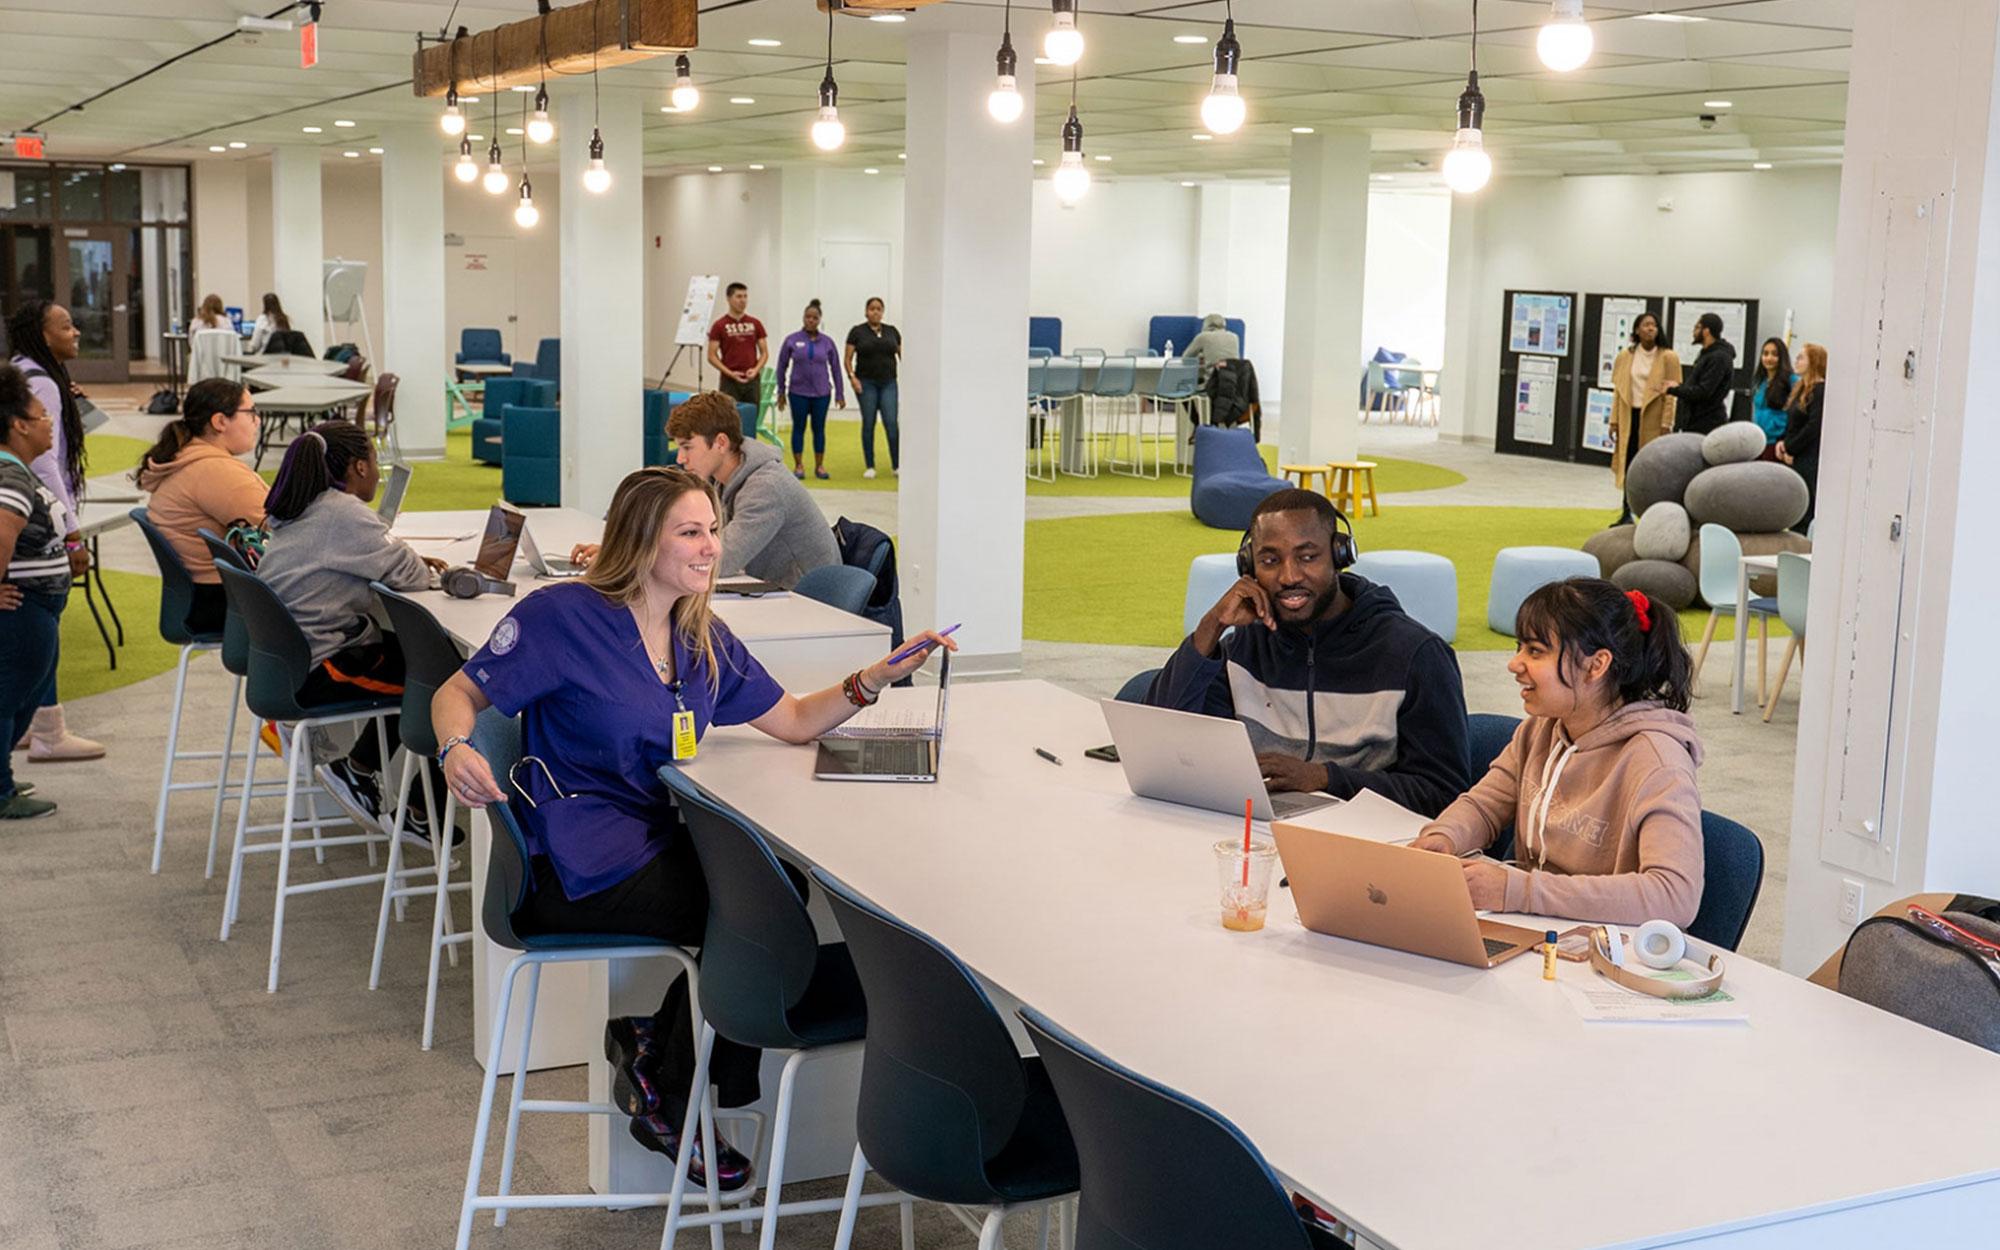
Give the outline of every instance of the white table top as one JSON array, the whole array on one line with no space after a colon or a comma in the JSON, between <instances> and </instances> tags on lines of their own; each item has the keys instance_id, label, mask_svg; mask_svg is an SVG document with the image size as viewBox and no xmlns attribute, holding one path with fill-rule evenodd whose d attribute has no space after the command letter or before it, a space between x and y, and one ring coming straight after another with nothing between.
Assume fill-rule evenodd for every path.
<instances>
[{"instance_id":1,"label":"white table top","mask_svg":"<svg viewBox=\"0 0 2000 1250\"><path fill-rule=\"evenodd\" d=\"M1777 554L1759 555L1746 555L1740 557L1741 564L1746 569L1756 571L1775 571L1778 566ZM1809 561L1813 558L1810 551L1794 553Z\"/></svg>"},{"instance_id":2,"label":"white table top","mask_svg":"<svg viewBox=\"0 0 2000 1250\"><path fill-rule=\"evenodd\" d=\"M254 391L265 392L276 389L331 389L358 385L372 387L372 383L352 381L338 374L297 371L265 370L245 371L242 381Z\"/></svg>"},{"instance_id":3,"label":"white table top","mask_svg":"<svg viewBox=\"0 0 2000 1250\"><path fill-rule=\"evenodd\" d=\"M511 376L513 365L494 363L479 363L457 364L451 367L458 373L482 376Z\"/></svg>"},{"instance_id":4,"label":"white table top","mask_svg":"<svg viewBox=\"0 0 2000 1250\"><path fill-rule=\"evenodd\" d=\"M802 596L783 593L754 599L718 594L713 600L715 614L755 653L759 644L799 639L879 636L881 651L887 653L890 637L887 627ZM421 554L467 564L476 554L487 511L401 512L392 529ZM454 599L436 590L411 596L421 601L460 644L472 650L482 645L519 598L490 594L468 600ZM528 510L528 525L544 554L566 556L574 544L599 540L603 521L572 508ZM540 581L518 555L511 578L522 595L551 582Z\"/></svg>"},{"instance_id":5,"label":"white table top","mask_svg":"<svg viewBox=\"0 0 2000 1250\"><path fill-rule=\"evenodd\" d=\"M372 386L360 383L334 383L327 381L305 386L285 385L256 394L254 401L260 412L313 413L360 400L372 392Z\"/></svg>"},{"instance_id":6,"label":"white table top","mask_svg":"<svg viewBox=\"0 0 2000 1250\"><path fill-rule=\"evenodd\" d=\"M1587 1025L1527 957L1487 973L1304 931L1281 894L1262 933L1230 934L1218 925L1212 842L1240 834L1240 820L1131 797L1117 768L1081 755L1110 737L1095 703L1040 682L965 683L954 693L938 785L836 786L811 781L812 747L789 747L740 727L710 732L689 775L780 841L951 948L981 973L1124 1063L1215 1107L1243 1129L1283 1175L1381 1243L1404 1250L1562 1250L1656 1244L2000 1176L2000 1120L1956 1117L1946 1147L1919 1149L1909 1132L1931 1109L2000 1106L2000 1058L1743 958L1729 958L1727 987L1749 1007L1749 1025ZM1585 965L1561 964L1563 978L1590 977ZM1058 754L1062 767L1036 758L1036 745ZM1640 1173L1639 1144L1659 1174Z\"/></svg>"},{"instance_id":7,"label":"white table top","mask_svg":"<svg viewBox=\"0 0 2000 1250\"><path fill-rule=\"evenodd\" d=\"M225 354L221 356L223 362L254 371L285 373L339 374L346 369L346 362L285 354Z\"/></svg>"}]
</instances>

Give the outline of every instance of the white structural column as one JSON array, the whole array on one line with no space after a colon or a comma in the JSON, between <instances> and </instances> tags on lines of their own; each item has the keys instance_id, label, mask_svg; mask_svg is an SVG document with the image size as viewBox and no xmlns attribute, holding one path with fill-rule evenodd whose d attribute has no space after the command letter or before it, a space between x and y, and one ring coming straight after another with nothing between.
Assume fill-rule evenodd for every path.
<instances>
[{"instance_id":1,"label":"white structural column","mask_svg":"<svg viewBox=\"0 0 2000 1250\"><path fill-rule=\"evenodd\" d=\"M1993 830L1993 745L2000 680L1993 642L2000 598L1993 545L1995 480L2000 477L2000 431L1986 401L2000 386L2000 363L1981 333L2000 313L2000 0L1906 0L1856 9L1834 275L1834 310L1798 746L1783 960L1789 971L1810 971L1852 932L1840 915L1843 897L1858 893L1863 916L1908 893L1931 890L2000 896L2000 839Z\"/></svg>"},{"instance_id":2,"label":"white structural column","mask_svg":"<svg viewBox=\"0 0 2000 1250\"><path fill-rule=\"evenodd\" d=\"M1194 189L1198 206L1197 263L1195 277L1195 311L1202 316L1212 313L1236 315L1236 308L1231 302L1231 247L1235 222L1233 186L1227 182L1209 182ZM1276 395L1265 397L1272 402L1280 398ZM1186 344L1176 344L1177 350Z\"/></svg>"},{"instance_id":3,"label":"white structural column","mask_svg":"<svg viewBox=\"0 0 2000 1250\"><path fill-rule=\"evenodd\" d=\"M1366 134L1316 134L1292 138L1280 460L1291 464L1354 459L1357 449L1370 144Z\"/></svg>"},{"instance_id":4,"label":"white structural column","mask_svg":"<svg viewBox=\"0 0 2000 1250\"><path fill-rule=\"evenodd\" d=\"M604 90L599 120L611 184L605 193L591 193L583 187L593 123L593 96L587 81L562 87L556 113L560 174L544 166L538 177L556 183L546 205L539 186L535 201L544 208L540 231L556 225L548 215L559 203L561 259L561 323L562 503L602 516L620 480L642 463L645 303L644 185L640 94L624 90Z\"/></svg>"},{"instance_id":5,"label":"white structural column","mask_svg":"<svg viewBox=\"0 0 2000 1250\"><path fill-rule=\"evenodd\" d=\"M1017 671L1022 645L1025 404L1034 103L1032 74L1020 76L1026 115L1011 126L995 122L986 113L984 84L992 78L994 39L984 33L919 33L908 40L905 211L905 354L900 377L902 470L899 497L899 569L906 620L911 629L960 623L961 671Z\"/></svg>"},{"instance_id":6,"label":"white structural column","mask_svg":"<svg viewBox=\"0 0 2000 1250\"><path fill-rule=\"evenodd\" d=\"M295 329L305 333L315 350L322 351L327 346L322 297L324 249L320 149L306 146L279 146L272 149L271 194L274 287Z\"/></svg>"},{"instance_id":7,"label":"white structural column","mask_svg":"<svg viewBox=\"0 0 2000 1250\"><path fill-rule=\"evenodd\" d=\"M1448 248L1443 365L1449 370L1441 378L1439 435L1442 440L1493 443L1492 422L1481 422L1480 412L1492 413L1495 393L1475 394L1471 388L1477 332L1481 317L1492 315L1491 310L1479 307L1479 281L1481 270L1479 216L1482 198L1477 194L1459 194L1452 197Z\"/></svg>"},{"instance_id":8,"label":"white structural column","mask_svg":"<svg viewBox=\"0 0 2000 1250\"><path fill-rule=\"evenodd\" d=\"M443 455L446 420L444 389L452 348L446 341L443 196L445 174L438 131L434 125L413 123L384 129L381 185L383 234L381 273L372 277L381 284L384 325L378 328L379 373L394 373L399 379L395 408L398 441L405 454L421 458Z\"/></svg>"}]
</instances>

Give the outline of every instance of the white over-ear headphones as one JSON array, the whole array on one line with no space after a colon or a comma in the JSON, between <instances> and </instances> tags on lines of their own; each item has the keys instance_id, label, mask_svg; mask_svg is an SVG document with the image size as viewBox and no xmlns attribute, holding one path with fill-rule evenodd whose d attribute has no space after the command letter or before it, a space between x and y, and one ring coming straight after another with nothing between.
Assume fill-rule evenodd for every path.
<instances>
[{"instance_id":1,"label":"white over-ear headphones","mask_svg":"<svg viewBox=\"0 0 2000 1250\"><path fill-rule=\"evenodd\" d=\"M1639 962L1650 968L1663 971L1678 967L1684 961L1696 964L1698 971L1689 981L1668 981L1626 968L1622 938L1614 926L1598 926L1591 931L1591 967L1626 990L1674 1001L1703 998L1720 988L1725 970L1720 955L1711 955L1704 966L1689 953L1685 937L1677 927L1663 920L1652 920L1641 926L1633 941L1632 952Z\"/></svg>"}]
</instances>

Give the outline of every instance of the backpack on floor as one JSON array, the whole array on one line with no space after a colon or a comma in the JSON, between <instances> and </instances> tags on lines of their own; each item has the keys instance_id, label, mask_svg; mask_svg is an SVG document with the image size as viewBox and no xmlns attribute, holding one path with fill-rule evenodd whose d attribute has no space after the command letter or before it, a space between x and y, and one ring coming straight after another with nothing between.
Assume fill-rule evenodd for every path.
<instances>
[{"instance_id":1,"label":"backpack on floor","mask_svg":"<svg viewBox=\"0 0 2000 1250\"><path fill-rule=\"evenodd\" d=\"M144 411L151 415L171 415L179 412L179 401L171 388L163 388L154 392L145 406Z\"/></svg>"},{"instance_id":2,"label":"backpack on floor","mask_svg":"<svg viewBox=\"0 0 2000 1250\"><path fill-rule=\"evenodd\" d=\"M1839 968L1839 992L1993 1051L2000 1052L2000 901L1959 894L1933 913L1942 924L1912 908L1870 918L1855 929L1845 947Z\"/></svg>"}]
</instances>

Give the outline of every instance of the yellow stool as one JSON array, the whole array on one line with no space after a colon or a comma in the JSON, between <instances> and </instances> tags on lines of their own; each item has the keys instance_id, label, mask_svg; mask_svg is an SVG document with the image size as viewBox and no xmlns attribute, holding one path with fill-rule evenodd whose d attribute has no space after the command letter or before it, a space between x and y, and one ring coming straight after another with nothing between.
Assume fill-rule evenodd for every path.
<instances>
[{"instance_id":1,"label":"yellow stool","mask_svg":"<svg viewBox=\"0 0 2000 1250\"><path fill-rule=\"evenodd\" d=\"M1331 498L1332 478L1328 465L1282 465L1279 472L1289 478L1296 477L1300 489L1312 489L1311 480L1316 477L1322 480L1321 492Z\"/></svg>"},{"instance_id":2,"label":"yellow stool","mask_svg":"<svg viewBox=\"0 0 2000 1250\"><path fill-rule=\"evenodd\" d=\"M1336 504L1341 506L1350 519L1363 515L1364 491L1368 515L1379 515L1380 509L1374 478L1375 463L1364 461L1332 462L1327 466L1330 483L1328 495Z\"/></svg>"}]
</instances>

